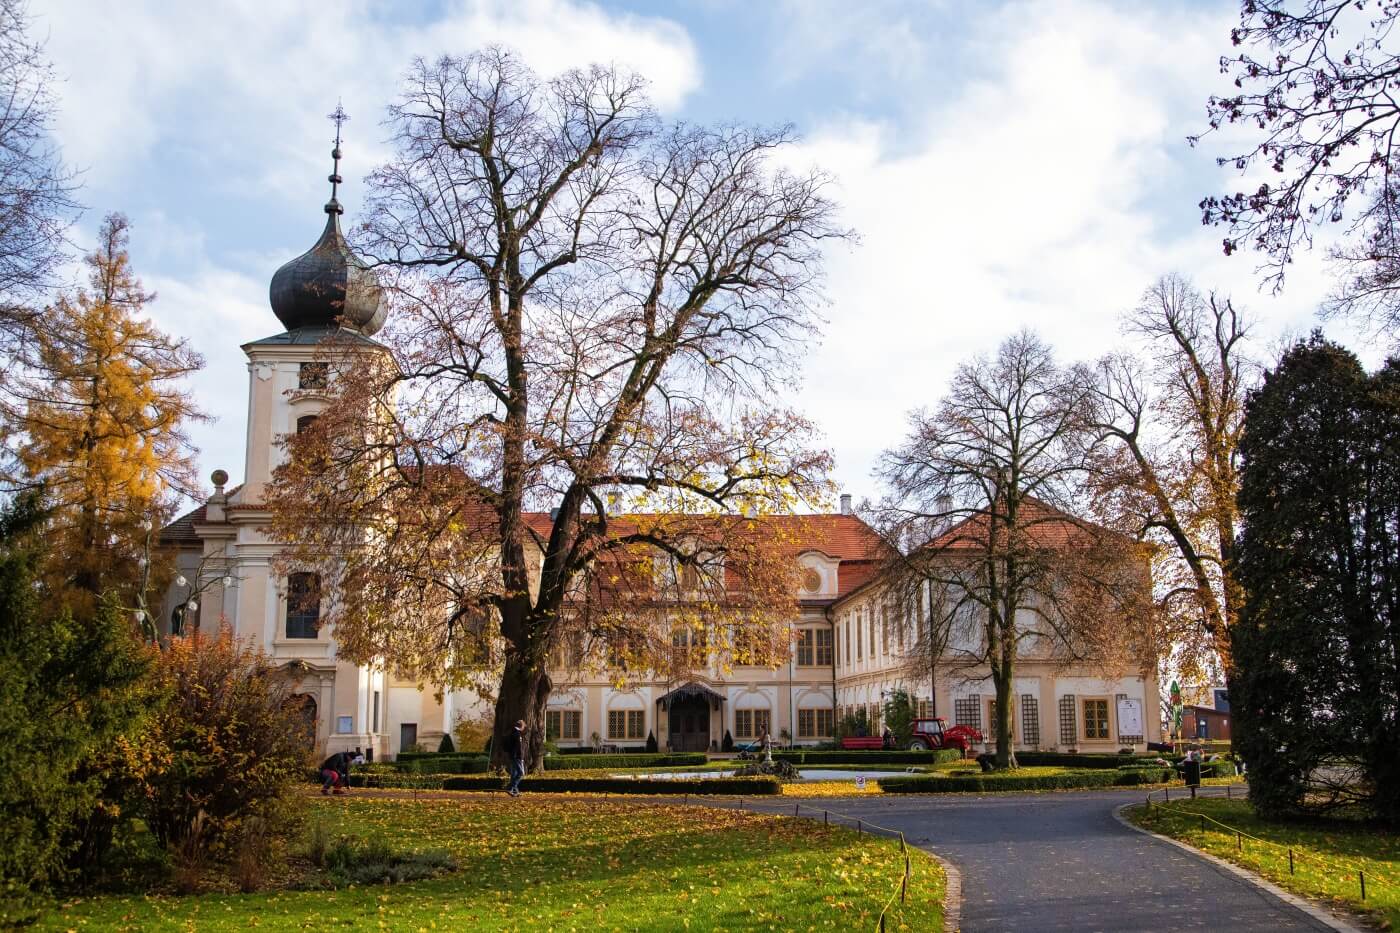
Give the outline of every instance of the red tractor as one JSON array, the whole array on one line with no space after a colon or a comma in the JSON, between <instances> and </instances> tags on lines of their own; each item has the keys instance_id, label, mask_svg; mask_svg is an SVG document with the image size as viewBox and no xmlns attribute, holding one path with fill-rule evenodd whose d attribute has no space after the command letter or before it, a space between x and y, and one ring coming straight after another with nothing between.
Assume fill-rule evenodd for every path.
<instances>
[{"instance_id":1,"label":"red tractor","mask_svg":"<svg viewBox=\"0 0 1400 933\"><path fill-rule=\"evenodd\" d=\"M983 741L983 736L977 729L964 725L946 727L944 718L921 718L913 720L911 739L909 745L910 750L922 750L952 748L958 749L965 758L973 744Z\"/></svg>"}]
</instances>

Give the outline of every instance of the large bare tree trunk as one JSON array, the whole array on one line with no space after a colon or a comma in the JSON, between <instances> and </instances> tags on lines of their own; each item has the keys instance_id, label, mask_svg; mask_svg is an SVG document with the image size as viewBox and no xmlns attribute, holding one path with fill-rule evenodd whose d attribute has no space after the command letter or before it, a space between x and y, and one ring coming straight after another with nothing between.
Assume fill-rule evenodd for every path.
<instances>
[{"instance_id":1,"label":"large bare tree trunk","mask_svg":"<svg viewBox=\"0 0 1400 933\"><path fill-rule=\"evenodd\" d=\"M524 737L527 772L534 773L543 770L544 734L544 712L552 687L552 682L542 665L532 664L515 652L510 652L506 659L495 709L492 748L490 764L494 767L509 768L505 739L514 728L516 722L523 719L525 723Z\"/></svg>"}]
</instances>

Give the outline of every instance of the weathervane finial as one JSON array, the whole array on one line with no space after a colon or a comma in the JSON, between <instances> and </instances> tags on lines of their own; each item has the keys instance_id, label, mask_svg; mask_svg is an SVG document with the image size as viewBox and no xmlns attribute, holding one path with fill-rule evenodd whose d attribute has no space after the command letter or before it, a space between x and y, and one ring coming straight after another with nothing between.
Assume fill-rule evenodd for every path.
<instances>
[{"instance_id":1,"label":"weathervane finial","mask_svg":"<svg viewBox=\"0 0 1400 933\"><path fill-rule=\"evenodd\" d=\"M338 185L343 180L339 173L338 167L341 156L341 130L343 123L350 119L344 110L340 101L338 100L336 109L326 117L335 123L336 131L334 146L332 151L333 163L333 172L328 178L332 185L331 198L325 207L326 213L339 215L344 212L336 197Z\"/></svg>"}]
</instances>

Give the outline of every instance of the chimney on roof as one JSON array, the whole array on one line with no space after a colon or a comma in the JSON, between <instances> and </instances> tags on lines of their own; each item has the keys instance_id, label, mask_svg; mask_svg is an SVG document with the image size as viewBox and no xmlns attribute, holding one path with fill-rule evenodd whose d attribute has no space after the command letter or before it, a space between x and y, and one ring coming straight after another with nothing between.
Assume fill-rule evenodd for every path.
<instances>
[{"instance_id":1,"label":"chimney on roof","mask_svg":"<svg viewBox=\"0 0 1400 933\"><path fill-rule=\"evenodd\" d=\"M852 503L852 498L851 494L843 494L840 495L840 514L845 515L849 515L853 514Z\"/></svg>"},{"instance_id":2,"label":"chimney on roof","mask_svg":"<svg viewBox=\"0 0 1400 933\"><path fill-rule=\"evenodd\" d=\"M551 508L549 513L551 522L556 522L559 516L561 510L559 506L556 506Z\"/></svg>"}]
</instances>

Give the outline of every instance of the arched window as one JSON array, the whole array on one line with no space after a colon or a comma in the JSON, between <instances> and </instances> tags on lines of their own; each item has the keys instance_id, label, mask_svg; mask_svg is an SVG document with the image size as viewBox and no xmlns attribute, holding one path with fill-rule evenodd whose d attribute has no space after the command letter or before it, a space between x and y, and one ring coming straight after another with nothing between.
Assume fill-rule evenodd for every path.
<instances>
[{"instance_id":1,"label":"arched window","mask_svg":"<svg viewBox=\"0 0 1400 933\"><path fill-rule=\"evenodd\" d=\"M313 573L302 572L289 574L287 592L286 638L316 638L319 625L320 595L320 575Z\"/></svg>"},{"instance_id":2,"label":"arched window","mask_svg":"<svg viewBox=\"0 0 1400 933\"><path fill-rule=\"evenodd\" d=\"M306 415L298 418L296 422L296 433L299 434L303 433L314 425L318 420L318 415Z\"/></svg>"}]
</instances>

